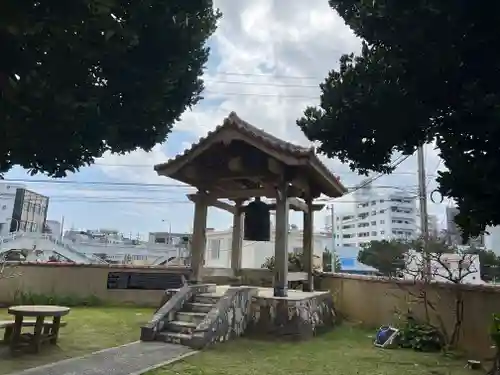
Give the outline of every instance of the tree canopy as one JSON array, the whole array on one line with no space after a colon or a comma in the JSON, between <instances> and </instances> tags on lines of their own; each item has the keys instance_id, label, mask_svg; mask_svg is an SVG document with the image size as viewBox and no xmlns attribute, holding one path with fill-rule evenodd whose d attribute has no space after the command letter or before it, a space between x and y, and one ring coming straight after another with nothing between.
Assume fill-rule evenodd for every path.
<instances>
[{"instance_id":1,"label":"tree canopy","mask_svg":"<svg viewBox=\"0 0 500 375\"><path fill-rule=\"evenodd\" d=\"M320 144L318 151L349 163L351 168L363 174L373 171L391 173L391 157L396 151L409 156L420 145L435 141L448 172L439 172L438 182L440 194L455 200L461 212L455 219L463 230L464 239L481 233L487 225L500 224L500 176L498 172L500 149L494 139L500 138L500 87L497 83L500 79L500 50L492 47L500 42L500 29L492 27L499 19L500 4L494 2L485 7L483 3L471 1L444 1L432 0L412 2L397 1L329 0L330 5L364 42L361 53L342 56L339 70L332 70L321 85L320 106L307 108L302 118L297 123L309 139Z\"/></svg>"},{"instance_id":2,"label":"tree canopy","mask_svg":"<svg viewBox=\"0 0 500 375\"><path fill-rule=\"evenodd\" d=\"M185 110L198 102L204 87L200 76L210 53L206 43L215 30L220 13L213 8L212 0L84 0L49 2L29 0L3 2L0 6L0 44L2 48L0 63L0 175L18 164L34 173L43 172L56 178L91 163L105 152L125 153L140 148L148 151L156 144L165 140L173 125Z\"/></svg>"},{"instance_id":3,"label":"tree canopy","mask_svg":"<svg viewBox=\"0 0 500 375\"><path fill-rule=\"evenodd\" d=\"M325 248L322 255L322 263L323 271L326 272L340 272L342 269L342 265L340 260L338 256L334 253L333 253L326 248Z\"/></svg>"},{"instance_id":4,"label":"tree canopy","mask_svg":"<svg viewBox=\"0 0 500 375\"><path fill-rule=\"evenodd\" d=\"M493 251L489 250L471 248L470 252L479 255L480 268L481 280L488 282L498 282L500 275L500 257L496 255Z\"/></svg>"},{"instance_id":5,"label":"tree canopy","mask_svg":"<svg viewBox=\"0 0 500 375\"><path fill-rule=\"evenodd\" d=\"M384 240L382 241L371 241L367 244L362 246L362 250L358 254L358 260L359 262L377 269L383 276L396 276L405 266L405 255L409 248L408 244L394 240L388 241Z\"/></svg>"}]
</instances>

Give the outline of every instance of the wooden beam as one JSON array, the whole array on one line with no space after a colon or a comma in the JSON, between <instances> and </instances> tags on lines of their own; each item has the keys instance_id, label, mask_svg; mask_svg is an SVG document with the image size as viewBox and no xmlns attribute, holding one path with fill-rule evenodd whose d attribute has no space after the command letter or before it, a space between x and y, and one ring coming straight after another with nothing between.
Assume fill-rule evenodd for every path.
<instances>
[{"instance_id":1,"label":"wooden beam","mask_svg":"<svg viewBox=\"0 0 500 375\"><path fill-rule=\"evenodd\" d=\"M222 189L213 190L208 193L209 196L214 199L223 198L234 200L235 199L249 199L255 197L264 197L268 198L275 199L277 195L275 187L274 189L269 186L259 189L245 189L243 188L235 190L228 190ZM302 195L302 191L293 187L294 186L289 186L287 190L288 192L288 197L297 197Z\"/></svg>"},{"instance_id":2,"label":"wooden beam","mask_svg":"<svg viewBox=\"0 0 500 375\"><path fill-rule=\"evenodd\" d=\"M308 208L307 204L303 201L297 198L292 198L294 197L290 198L289 198L288 202L289 202L290 207L294 207L294 205L296 209L303 212L308 212Z\"/></svg>"},{"instance_id":3,"label":"wooden beam","mask_svg":"<svg viewBox=\"0 0 500 375\"><path fill-rule=\"evenodd\" d=\"M209 194L210 197L214 199L220 198L235 199L247 199L259 196L259 197L276 198L276 191L273 189L239 189L237 190L229 190L227 191L223 190L211 191Z\"/></svg>"},{"instance_id":4,"label":"wooden beam","mask_svg":"<svg viewBox=\"0 0 500 375\"><path fill-rule=\"evenodd\" d=\"M268 159L268 170L272 172L273 174L280 175L280 176L284 175L284 168L283 164L274 158L270 157Z\"/></svg>"},{"instance_id":5,"label":"wooden beam","mask_svg":"<svg viewBox=\"0 0 500 375\"><path fill-rule=\"evenodd\" d=\"M305 203L295 198L291 197L293 198L289 198L290 209L297 211L307 212L308 211L304 211L305 206L304 208ZM325 204L313 204L312 206L312 210L313 212L322 210L325 206ZM273 211L276 209L276 205L274 202L268 204L271 211ZM298 204L295 203L296 199L298 202Z\"/></svg>"},{"instance_id":6,"label":"wooden beam","mask_svg":"<svg viewBox=\"0 0 500 375\"><path fill-rule=\"evenodd\" d=\"M216 199L213 199L208 196L201 194L188 194L187 196L189 200L196 203L197 200L201 197L206 199L206 204L229 212L233 214L236 214L237 210L236 206L220 201Z\"/></svg>"}]
</instances>

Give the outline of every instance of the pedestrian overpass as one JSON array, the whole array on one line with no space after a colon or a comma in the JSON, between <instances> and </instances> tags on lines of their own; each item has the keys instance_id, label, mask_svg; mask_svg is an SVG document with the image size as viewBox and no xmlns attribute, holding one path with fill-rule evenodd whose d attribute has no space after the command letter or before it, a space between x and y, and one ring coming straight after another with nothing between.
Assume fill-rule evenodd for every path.
<instances>
[{"instance_id":1,"label":"pedestrian overpass","mask_svg":"<svg viewBox=\"0 0 500 375\"><path fill-rule=\"evenodd\" d=\"M0 238L0 256L13 250L24 250L28 254L26 258L29 261L48 261L55 255L67 261L80 264L107 264L107 262L97 257L84 254L80 252L72 246L64 242L49 234L32 232L13 232L8 235Z\"/></svg>"}]
</instances>

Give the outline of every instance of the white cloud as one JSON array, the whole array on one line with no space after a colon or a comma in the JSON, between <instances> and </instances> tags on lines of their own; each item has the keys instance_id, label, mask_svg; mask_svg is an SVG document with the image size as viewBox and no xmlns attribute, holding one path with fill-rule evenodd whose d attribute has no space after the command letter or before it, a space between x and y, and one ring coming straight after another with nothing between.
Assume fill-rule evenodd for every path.
<instances>
[{"instance_id":1,"label":"white cloud","mask_svg":"<svg viewBox=\"0 0 500 375\"><path fill-rule=\"evenodd\" d=\"M337 67L341 54L360 51L360 41L329 6L326 0L305 1L301 0L256 0L250 1L216 0L215 5L224 13L213 39L219 65L205 74L206 86L205 97L219 104L215 106L209 106L204 103L185 113L175 129L189 132L196 137L201 137L221 123L230 112L234 111L245 120L285 140L305 145L309 143L296 125L296 120L307 105L317 105L319 98L319 84L331 69ZM153 169L104 166L103 171L119 179L141 182L171 184L171 180L157 176ZM149 153L139 151L123 156L106 155L101 162L109 164L153 164L169 159L159 146ZM398 185L414 192L417 184L416 158L412 157L398 168L399 173L376 181L380 185ZM337 161L326 160L327 165L339 174L345 185L353 185L363 180ZM439 159L433 147L426 147L428 169L435 168ZM430 211L442 215L442 208L430 204ZM429 184L430 189L436 188L432 180ZM322 223L322 219L317 218L317 223Z\"/></svg>"}]
</instances>

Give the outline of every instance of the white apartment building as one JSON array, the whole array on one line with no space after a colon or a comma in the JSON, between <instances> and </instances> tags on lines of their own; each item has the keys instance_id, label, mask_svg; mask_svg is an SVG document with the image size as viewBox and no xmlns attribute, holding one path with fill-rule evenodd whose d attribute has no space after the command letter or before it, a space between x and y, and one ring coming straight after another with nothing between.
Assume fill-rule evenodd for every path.
<instances>
[{"instance_id":1,"label":"white apartment building","mask_svg":"<svg viewBox=\"0 0 500 375\"><path fill-rule=\"evenodd\" d=\"M232 229L227 230L221 231L208 230L206 234L207 243L205 255L205 267L231 268ZM271 231L271 241L262 242L252 241L243 241L242 250L242 268L253 269L259 269L267 258L274 256L275 239L275 231ZM331 237L325 234L314 233L313 238L313 248L315 259L315 267L322 267L322 255L325 248L326 241L331 241ZM292 227L289 232L288 243L288 252L302 253L303 245L303 235L301 230Z\"/></svg>"},{"instance_id":2,"label":"white apartment building","mask_svg":"<svg viewBox=\"0 0 500 375\"><path fill-rule=\"evenodd\" d=\"M431 272L431 277L433 281L450 283L453 282L459 282L463 284L472 284L481 285L485 284L480 275L480 261L478 255L470 254L450 254L441 254L438 259L431 258L430 266ZM420 280L424 274L425 263L421 254L411 250L408 254L406 269L403 273L404 279L413 280Z\"/></svg>"},{"instance_id":3,"label":"white apartment building","mask_svg":"<svg viewBox=\"0 0 500 375\"><path fill-rule=\"evenodd\" d=\"M62 223L56 220L46 220L45 227L46 231L51 234L56 238L60 239L62 236Z\"/></svg>"},{"instance_id":4,"label":"white apartment building","mask_svg":"<svg viewBox=\"0 0 500 375\"><path fill-rule=\"evenodd\" d=\"M1 180L0 185L0 237L4 236L10 232L10 228L13 215L14 208L17 188L24 188L24 185L9 183Z\"/></svg>"},{"instance_id":5,"label":"white apartment building","mask_svg":"<svg viewBox=\"0 0 500 375\"><path fill-rule=\"evenodd\" d=\"M24 185L12 183L7 181L0 181L0 237L6 235L10 232L15 232L19 231L26 232L42 232L45 224L48 207L49 198L25 188Z\"/></svg>"},{"instance_id":6,"label":"white apartment building","mask_svg":"<svg viewBox=\"0 0 500 375\"><path fill-rule=\"evenodd\" d=\"M335 247L358 247L371 241L375 241L395 239L410 240L417 236L417 218L415 197L403 192L392 192L380 193L375 191L370 185L354 192L353 197L355 201L354 207L351 212L346 212L334 216Z\"/></svg>"},{"instance_id":7,"label":"white apartment building","mask_svg":"<svg viewBox=\"0 0 500 375\"><path fill-rule=\"evenodd\" d=\"M437 216L435 215L428 215L428 221L429 233L431 237L436 238L439 236L439 221Z\"/></svg>"}]
</instances>

